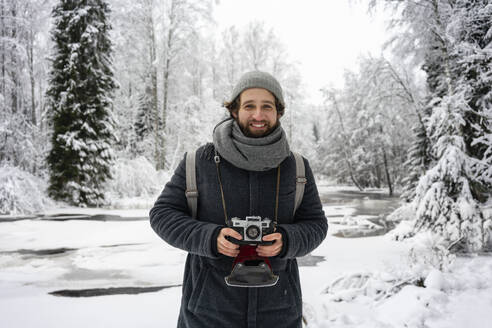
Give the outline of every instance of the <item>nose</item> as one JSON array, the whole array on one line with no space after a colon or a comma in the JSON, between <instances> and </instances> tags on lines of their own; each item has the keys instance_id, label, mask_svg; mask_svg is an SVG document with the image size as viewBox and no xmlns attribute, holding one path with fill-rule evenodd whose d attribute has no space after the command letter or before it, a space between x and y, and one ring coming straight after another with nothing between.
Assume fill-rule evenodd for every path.
<instances>
[{"instance_id":1,"label":"nose","mask_svg":"<svg viewBox=\"0 0 492 328\"><path fill-rule=\"evenodd\" d=\"M263 112L261 108L256 108L252 115L252 118L255 120L259 121L263 120Z\"/></svg>"}]
</instances>

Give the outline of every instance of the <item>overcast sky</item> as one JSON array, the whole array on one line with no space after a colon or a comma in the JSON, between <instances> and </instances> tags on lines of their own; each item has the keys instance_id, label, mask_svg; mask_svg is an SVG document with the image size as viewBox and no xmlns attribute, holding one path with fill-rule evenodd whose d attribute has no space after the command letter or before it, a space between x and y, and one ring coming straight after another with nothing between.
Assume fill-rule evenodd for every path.
<instances>
[{"instance_id":1,"label":"overcast sky","mask_svg":"<svg viewBox=\"0 0 492 328\"><path fill-rule=\"evenodd\" d=\"M384 18L382 13L371 17L367 12L367 1L329 0L220 0L216 8L215 17L221 29L232 25L242 27L252 20L263 20L267 27L272 27L286 47L291 59L299 62L300 71L308 93L308 98L318 104L321 100L321 96L318 90L327 85L342 86L342 75L345 68L355 68L357 64L357 57L361 54L371 53L376 56L381 53L382 44L387 37Z\"/></svg>"}]
</instances>

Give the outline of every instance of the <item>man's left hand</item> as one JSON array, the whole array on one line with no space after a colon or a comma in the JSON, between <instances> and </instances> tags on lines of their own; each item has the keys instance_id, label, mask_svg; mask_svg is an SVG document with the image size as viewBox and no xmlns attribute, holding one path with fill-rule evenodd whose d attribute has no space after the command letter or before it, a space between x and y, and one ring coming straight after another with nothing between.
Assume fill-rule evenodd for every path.
<instances>
[{"instance_id":1,"label":"man's left hand","mask_svg":"<svg viewBox=\"0 0 492 328\"><path fill-rule=\"evenodd\" d=\"M283 244L282 241L282 234L280 233L273 233L271 234L266 235L261 239L264 241L273 241L275 242L271 245L261 245L257 246L256 251L259 256L266 257L272 257L277 255L281 252Z\"/></svg>"}]
</instances>

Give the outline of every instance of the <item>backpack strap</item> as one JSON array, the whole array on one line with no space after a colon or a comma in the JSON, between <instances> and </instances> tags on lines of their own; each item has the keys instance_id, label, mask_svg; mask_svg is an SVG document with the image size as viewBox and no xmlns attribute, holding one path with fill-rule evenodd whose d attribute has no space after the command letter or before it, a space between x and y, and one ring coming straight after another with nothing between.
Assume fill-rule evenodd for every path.
<instances>
[{"instance_id":1,"label":"backpack strap","mask_svg":"<svg viewBox=\"0 0 492 328\"><path fill-rule=\"evenodd\" d=\"M295 158L296 166L296 183L295 200L295 204L294 208L293 215L295 215L295 213L299 207L303 198L304 193L305 185L307 182L307 180L305 176L305 169L304 162L302 157L299 153L295 152L292 152Z\"/></svg>"},{"instance_id":2,"label":"backpack strap","mask_svg":"<svg viewBox=\"0 0 492 328\"><path fill-rule=\"evenodd\" d=\"M196 151L191 152L187 152L186 157L186 191L185 193L192 218L196 219L197 215L198 190L196 180L196 168L195 164L196 158ZM295 200L293 214L294 216L301 203L303 198L305 186L307 182L305 175L305 168L302 156L296 152L292 152L294 156L296 164L296 181Z\"/></svg>"},{"instance_id":3,"label":"backpack strap","mask_svg":"<svg viewBox=\"0 0 492 328\"><path fill-rule=\"evenodd\" d=\"M187 199L189 210L190 208L192 218L196 219L197 214L197 210L198 192L196 180L196 165L195 167L196 150L191 152L187 152L186 157L186 190L185 194Z\"/></svg>"}]
</instances>

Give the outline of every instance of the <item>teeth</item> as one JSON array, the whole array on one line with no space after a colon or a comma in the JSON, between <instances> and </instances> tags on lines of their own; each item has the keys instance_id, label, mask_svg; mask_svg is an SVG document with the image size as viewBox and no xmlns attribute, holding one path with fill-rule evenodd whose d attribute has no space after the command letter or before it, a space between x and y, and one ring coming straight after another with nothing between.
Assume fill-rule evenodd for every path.
<instances>
[{"instance_id":1,"label":"teeth","mask_svg":"<svg viewBox=\"0 0 492 328\"><path fill-rule=\"evenodd\" d=\"M264 124L251 124L255 127L263 127L266 125Z\"/></svg>"}]
</instances>

